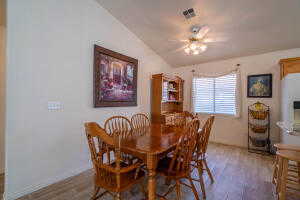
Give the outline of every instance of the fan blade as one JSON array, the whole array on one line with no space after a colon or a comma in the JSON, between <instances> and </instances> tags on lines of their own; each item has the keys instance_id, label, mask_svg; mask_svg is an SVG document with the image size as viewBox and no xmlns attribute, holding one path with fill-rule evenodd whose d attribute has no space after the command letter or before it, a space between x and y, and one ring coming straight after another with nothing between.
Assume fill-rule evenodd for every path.
<instances>
[{"instance_id":1,"label":"fan blade","mask_svg":"<svg viewBox=\"0 0 300 200\"><path fill-rule=\"evenodd\" d=\"M178 39L180 40L172 39L168 39L168 41L173 42L189 42L189 40L187 39Z\"/></svg>"},{"instance_id":2,"label":"fan blade","mask_svg":"<svg viewBox=\"0 0 300 200\"><path fill-rule=\"evenodd\" d=\"M204 36L205 38L205 36L210 30L211 29L207 26L203 26L196 35L196 36L198 39L202 39Z\"/></svg>"},{"instance_id":3,"label":"fan blade","mask_svg":"<svg viewBox=\"0 0 300 200\"><path fill-rule=\"evenodd\" d=\"M225 42L229 39L225 37L218 37L216 38L207 38L203 39L202 43L203 42L204 43L208 43L221 42Z\"/></svg>"},{"instance_id":4,"label":"fan blade","mask_svg":"<svg viewBox=\"0 0 300 200\"><path fill-rule=\"evenodd\" d=\"M183 39L178 41L182 42L189 42L189 40L187 39Z\"/></svg>"},{"instance_id":5,"label":"fan blade","mask_svg":"<svg viewBox=\"0 0 300 200\"><path fill-rule=\"evenodd\" d=\"M183 50L189 46L187 45L185 45L172 51L171 52L171 53L175 53Z\"/></svg>"}]
</instances>

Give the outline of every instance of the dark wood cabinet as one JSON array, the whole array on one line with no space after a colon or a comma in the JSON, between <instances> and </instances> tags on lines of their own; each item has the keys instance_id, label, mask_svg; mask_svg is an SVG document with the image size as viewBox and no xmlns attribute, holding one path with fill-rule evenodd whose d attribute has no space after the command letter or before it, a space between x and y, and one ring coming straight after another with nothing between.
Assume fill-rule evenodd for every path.
<instances>
[{"instance_id":1,"label":"dark wood cabinet","mask_svg":"<svg viewBox=\"0 0 300 200\"><path fill-rule=\"evenodd\" d=\"M152 88L151 115L151 119L153 123L160 123L171 124L174 120L175 117L183 112L183 103L184 99L183 92L184 80L177 76L171 76L164 74L156 74L152 76Z\"/></svg>"}]
</instances>

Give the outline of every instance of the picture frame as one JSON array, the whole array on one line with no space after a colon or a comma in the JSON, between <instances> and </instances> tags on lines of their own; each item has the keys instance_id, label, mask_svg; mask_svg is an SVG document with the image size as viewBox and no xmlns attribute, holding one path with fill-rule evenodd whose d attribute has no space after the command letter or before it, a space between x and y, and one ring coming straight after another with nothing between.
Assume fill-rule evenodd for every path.
<instances>
[{"instance_id":1,"label":"picture frame","mask_svg":"<svg viewBox=\"0 0 300 200\"><path fill-rule=\"evenodd\" d=\"M256 75L249 75L247 78L247 97L250 98L272 98L272 74L258 74Z\"/></svg>"},{"instance_id":2,"label":"picture frame","mask_svg":"<svg viewBox=\"0 0 300 200\"><path fill-rule=\"evenodd\" d=\"M93 89L93 95L94 107L122 107L137 106L137 84L138 64L138 60L134 58L127 56L121 54L102 47L94 44L94 56Z\"/></svg>"}]
</instances>

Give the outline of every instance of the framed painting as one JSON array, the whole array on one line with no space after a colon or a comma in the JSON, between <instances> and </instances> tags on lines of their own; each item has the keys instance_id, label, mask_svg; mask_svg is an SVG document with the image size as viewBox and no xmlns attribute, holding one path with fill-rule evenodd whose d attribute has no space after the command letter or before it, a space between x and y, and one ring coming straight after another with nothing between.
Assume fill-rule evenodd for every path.
<instances>
[{"instance_id":1,"label":"framed painting","mask_svg":"<svg viewBox=\"0 0 300 200\"><path fill-rule=\"evenodd\" d=\"M93 93L94 99L94 107L118 107L137 106L137 82L138 60L118 53L104 48L96 45L94 47L94 89Z\"/></svg>"},{"instance_id":2,"label":"framed painting","mask_svg":"<svg viewBox=\"0 0 300 200\"><path fill-rule=\"evenodd\" d=\"M247 85L247 97L250 98L271 98L272 96L272 74L260 74L258 75L250 75L248 76Z\"/></svg>"}]
</instances>

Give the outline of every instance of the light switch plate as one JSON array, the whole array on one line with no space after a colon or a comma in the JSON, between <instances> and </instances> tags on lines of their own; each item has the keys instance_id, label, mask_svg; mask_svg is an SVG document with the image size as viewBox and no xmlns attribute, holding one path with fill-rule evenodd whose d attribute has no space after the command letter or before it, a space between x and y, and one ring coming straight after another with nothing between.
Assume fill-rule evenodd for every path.
<instances>
[{"instance_id":1,"label":"light switch plate","mask_svg":"<svg viewBox=\"0 0 300 200\"><path fill-rule=\"evenodd\" d=\"M55 101L49 101L48 104L48 110L61 110L62 108L61 102Z\"/></svg>"}]
</instances>

